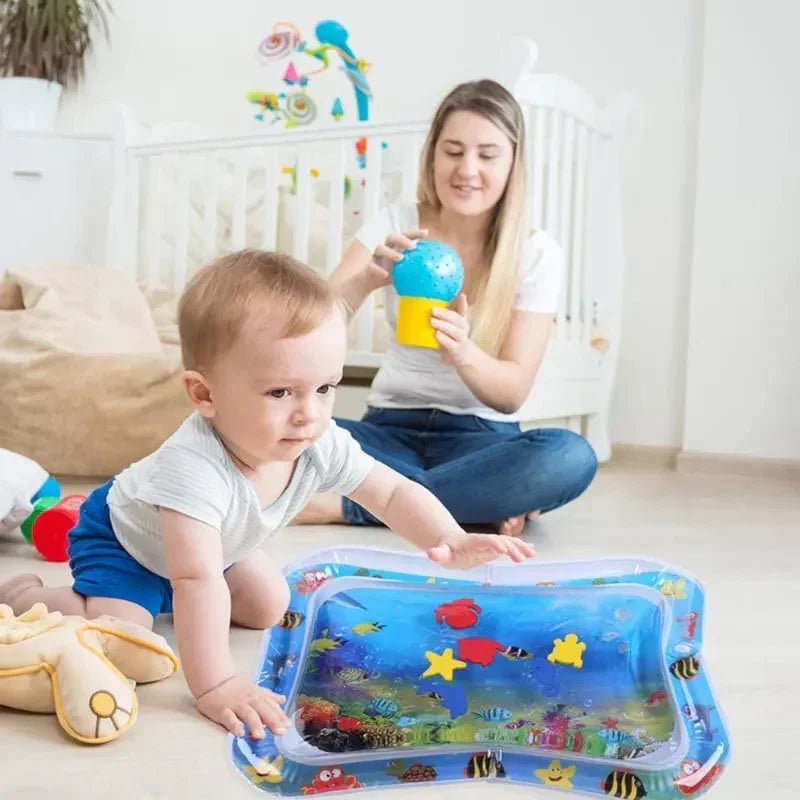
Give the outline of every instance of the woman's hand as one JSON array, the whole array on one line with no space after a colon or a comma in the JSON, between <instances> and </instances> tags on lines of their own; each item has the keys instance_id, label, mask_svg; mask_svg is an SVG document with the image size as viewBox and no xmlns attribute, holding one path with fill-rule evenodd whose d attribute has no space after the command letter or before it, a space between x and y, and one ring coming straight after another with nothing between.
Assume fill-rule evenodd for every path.
<instances>
[{"instance_id":1,"label":"woman's hand","mask_svg":"<svg viewBox=\"0 0 800 800\"><path fill-rule=\"evenodd\" d=\"M436 331L435 336L441 347L442 357L446 363L459 367L470 363L476 346L470 339L470 326L468 318L468 302L464 293L460 293L456 298L452 308L434 308L432 312L431 325Z\"/></svg>"},{"instance_id":2,"label":"woman's hand","mask_svg":"<svg viewBox=\"0 0 800 800\"><path fill-rule=\"evenodd\" d=\"M387 236L385 243L377 246L374 251L366 269L369 276L372 290L391 284L391 275L394 264L401 260L405 251L414 247L417 240L425 238L429 232L425 229L421 229L399 233L392 233Z\"/></svg>"}]
</instances>

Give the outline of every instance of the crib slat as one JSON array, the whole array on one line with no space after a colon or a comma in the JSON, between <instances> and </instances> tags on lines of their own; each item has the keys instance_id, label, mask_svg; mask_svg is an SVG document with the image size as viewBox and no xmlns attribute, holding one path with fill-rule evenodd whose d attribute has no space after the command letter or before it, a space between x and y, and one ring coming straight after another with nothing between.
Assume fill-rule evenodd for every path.
<instances>
[{"instance_id":1,"label":"crib slat","mask_svg":"<svg viewBox=\"0 0 800 800\"><path fill-rule=\"evenodd\" d=\"M212 154L204 160L203 173L205 177L203 212L203 239L204 259L208 260L212 258L216 250L217 220L219 165L216 155Z\"/></svg>"},{"instance_id":2,"label":"crib slat","mask_svg":"<svg viewBox=\"0 0 800 800\"><path fill-rule=\"evenodd\" d=\"M401 202L405 204L414 204L416 200L417 188L419 175L420 141L419 137L414 136L410 136L407 141L403 156L401 186Z\"/></svg>"},{"instance_id":3,"label":"crib slat","mask_svg":"<svg viewBox=\"0 0 800 800\"><path fill-rule=\"evenodd\" d=\"M146 236L146 247L145 266L147 280L160 280L161 250L161 226L162 220L161 207L163 187L162 162L161 157L153 156L147 159L147 189L145 195L146 207L145 214Z\"/></svg>"},{"instance_id":4,"label":"crib slat","mask_svg":"<svg viewBox=\"0 0 800 800\"><path fill-rule=\"evenodd\" d=\"M329 178L329 220L326 259L325 269L327 274L331 274L341 259L343 238L344 188L346 165L346 153L344 143L332 143L331 162L331 169Z\"/></svg>"},{"instance_id":5,"label":"crib slat","mask_svg":"<svg viewBox=\"0 0 800 800\"><path fill-rule=\"evenodd\" d=\"M531 197L531 204L532 226L536 231L544 226L544 173L545 153L544 149L545 133L548 111L543 108L530 109L533 127L533 144L530 156L532 164Z\"/></svg>"},{"instance_id":6,"label":"crib slat","mask_svg":"<svg viewBox=\"0 0 800 800\"><path fill-rule=\"evenodd\" d=\"M279 193L278 147L268 147L264 159L264 186L263 213L261 243L262 249L274 251L277 247L277 232Z\"/></svg>"},{"instance_id":7,"label":"crib slat","mask_svg":"<svg viewBox=\"0 0 800 800\"><path fill-rule=\"evenodd\" d=\"M129 155L126 161L126 196L124 202L125 216L123 234L126 242L124 264L125 268L135 277L139 277L139 226L140 212L139 208L140 198L140 158L134 155Z\"/></svg>"},{"instance_id":8,"label":"crib slat","mask_svg":"<svg viewBox=\"0 0 800 800\"><path fill-rule=\"evenodd\" d=\"M233 250L238 250L245 247L246 235L246 219L247 181L248 171L243 155L237 155L233 172L233 197L231 231L231 241Z\"/></svg>"},{"instance_id":9,"label":"crib slat","mask_svg":"<svg viewBox=\"0 0 800 800\"><path fill-rule=\"evenodd\" d=\"M572 323L570 327L570 341L586 341L587 311L584 302L584 266L583 262L586 206L587 146L587 126L579 122L577 130L577 148L575 164L575 181L574 222L572 232L571 255L570 302L570 312Z\"/></svg>"},{"instance_id":10,"label":"crib slat","mask_svg":"<svg viewBox=\"0 0 800 800\"><path fill-rule=\"evenodd\" d=\"M589 130L587 137L587 150L585 188L585 207L584 222L585 226L584 239L584 266L582 278L582 299L584 319L583 342L590 343L592 336L592 325L595 311L593 300L593 271L596 265L591 256L594 250L592 239L594 227L593 217L595 201L593 187L593 182L600 146L600 133L595 130Z\"/></svg>"},{"instance_id":11,"label":"crib slat","mask_svg":"<svg viewBox=\"0 0 800 800\"><path fill-rule=\"evenodd\" d=\"M572 283L573 267L571 256L571 228L573 159L575 128L574 117L566 116L564 121L561 166L560 203L559 239L564 254L567 271L567 281L561 296L561 300L564 307L564 318L566 329L560 333L562 338L572 338L571 329L578 325L578 321L574 315L570 315L567 322L568 298L579 291L579 287Z\"/></svg>"},{"instance_id":12,"label":"crib slat","mask_svg":"<svg viewBox=\"0 0 800 800\"><path fill-rule=\"evenodd\" d=\"M172 278L174 290L181 291L186 281L186 272L188 256L189 212L189 171L193 164L193 159L188 158L181 161L178 171L175 202L175 220L173 272Z\"/></svg>"},{"instance_id":13,"label":"crib slat","mask_svg":"<svg viewBox=\"0 0 800 800\"><path fill-rule=\"evenodd\" d=\"M545 228L561 245L560 218L560 199L559 195L560 185L560 159L562 147L561 122L562 112L556 109L551 109L549 113L550 118L549 141L547 160L547 197L545 211ZM556 338L564 338L566 322L566 284L561 291L556 318Z\"/></svg>"},{"instance_id":14,"label":"crib slat","mask_svg":"<svg viewBox=\"0 0 800 800\"><path fill-rule=\"evenodd\" d=\"M367 150L366 183L364 195L364 203L362 211L365 219L373 217L379 209L381 188L381 179L383 154L380 137L374 136L368 138Z\"/></svg>"},{"instance_id":15,"label":"crib slat","mask_svg":"<svg viewBox=\"0 0 800 800\"><path fill-rule=\"evenodd\" d=\"M297 192L295 198L295 216L294 225L293 256L304 263L308 261L309 244L310 217L312 197L311 173L312 165L310 151L306 148L302 148L298 154L297 165Z\"/></svg>"}]
</instances>

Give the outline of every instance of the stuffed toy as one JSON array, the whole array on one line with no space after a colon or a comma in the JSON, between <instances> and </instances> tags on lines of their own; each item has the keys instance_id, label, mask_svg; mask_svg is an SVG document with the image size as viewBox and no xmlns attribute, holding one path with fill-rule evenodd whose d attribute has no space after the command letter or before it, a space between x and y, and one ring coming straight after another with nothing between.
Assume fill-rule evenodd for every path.
<instances>
[{"instance_id":1,"label":"stuffed toy","mask_svg":"<svg viewBox=\"0 0 800 800\"><path fill-rule=\"evenodd\" d=\"M34 461L11 451L0 448L0 534L14 530L24 522L31 512L38 493L50 480L47 471Z\"/></svg>"},{"instance_id":2,"label":"stuffed toy","mask_svg":"<svg viewBox=\"0 0 800 800\"><path fill-rule=\"evenodd\" d=\"M114 740L131 727L137 718L138 705L133 683L153 682L168 677L179 669L178 660L164 638L136 624L110 617L101 617L91 620L49 611L43 603L36 603L30 610L16 618L8 605L0 605L0 706L41 713L55 713L62 728L73 738L84 743L98 744Z\"/></svg>"}]
</instances>

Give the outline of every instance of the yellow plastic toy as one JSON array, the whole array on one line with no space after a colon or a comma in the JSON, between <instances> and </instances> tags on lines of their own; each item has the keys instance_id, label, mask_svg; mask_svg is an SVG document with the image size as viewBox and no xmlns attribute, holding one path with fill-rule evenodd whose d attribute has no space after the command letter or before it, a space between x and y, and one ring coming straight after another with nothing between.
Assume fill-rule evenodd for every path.
<instances>
[{"instance_id":1,"label":"yellow plastic toy","mask_svg":"<svg viewBox=\"0 0 800 800\"><path fill-rule=\"evenodd\" d=\"M463 265L456 251L442 243L430 240L418 240L414 248L405 251L403 258L394 265L392 272L392 280L399 297L396 331L396 339L399 344L439 349L439 345L430 322L433 308L446 308L459 292L463 283Z\"/></svg>"},{"instance_id":2,"label":"yellow plastic toy","mask_svg":"<svg viewBox=\"0 0 800 800\"><path fill-rule=\"evenodd\" d=\"M586 648L585 642L579 642L578 636L573 633L568 633L563 640L559 638L555 639L553 650L547 657L549 662L570 666L581 669L583 665L582 655Z\"/></svg>"},{"instance_id":3,"label":"yellow plastic toy","mask_svg":"<svg viewBox=\"0 0 800 800\"><path fill-rule=\"evenodd\" d=\"M431 665L428 668L422 675L423 678L441 675L446 681L453 681L453 670L466 668L466 662L454 658L453 652L453 648L447 648L440 654L430 651L426 651L425 655Z\"/></svg>"},{"instance_id":4,"label":"yellow plastic toy","mask_svg":"<svg viewBox=\"0 0 800 800\"><path fill-rule=\"evenodd\" d=\"M574 788L570 780L574 775L576 771L576 766L572 765L567 767L562 767L560 760L553 760L547 768L535 770L535 775L549 787L570 790Z\"/></svg>"},{"instance_id":5,"label":"yellow plastic toy","mask_svg":"<svg viewBox=\"0 0 800 800\"><path fill-rule=\"evenodd\" d=\"M89 621L77 616L64 616L58 612L49 612L44 604L36 603L30 610L16 618L8 605L0 605L0 706L41 713L55 713L63 729L73 738L85 743L100 744L117 738L132 726L138 713L137 698L130 679L140 684L167 678L179 669L178 660L164 638L136 624L109 617L102 617Z\"/></svg>"}]
</instances>

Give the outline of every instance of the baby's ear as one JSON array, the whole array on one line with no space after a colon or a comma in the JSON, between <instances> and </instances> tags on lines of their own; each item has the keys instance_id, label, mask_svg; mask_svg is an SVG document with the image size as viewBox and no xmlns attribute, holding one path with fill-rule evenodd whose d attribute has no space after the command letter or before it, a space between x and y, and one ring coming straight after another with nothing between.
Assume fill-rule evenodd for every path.
<instances>
[{"instance_id":1,"label":"baby's ear","mask_svg":"<svg viewBox=\"0 0 800 800\"><path fill-rule=\"evenodd\" d=\"M211 419L215 414L215 410L211 393L210 388L206 379L200 372L193 370L186 370L182 376L182 382L188 397L193 407L206 418Z\"/></svg>"}]
</instances>

